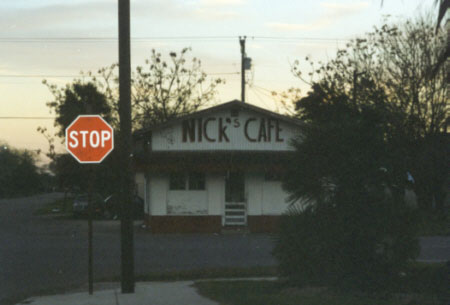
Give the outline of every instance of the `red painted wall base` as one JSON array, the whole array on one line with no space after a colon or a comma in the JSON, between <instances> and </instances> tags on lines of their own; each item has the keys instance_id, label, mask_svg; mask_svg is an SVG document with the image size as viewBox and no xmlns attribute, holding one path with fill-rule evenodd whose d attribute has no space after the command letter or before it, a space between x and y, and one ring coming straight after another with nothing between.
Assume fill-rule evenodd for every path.
<instances>
[{"instance_id":1,"label":"red painted wall base","mask_svg":"<svg viewBox=\"0 0 450 305\"><path fill-rule=\"evenodd\" d=\"M154 216L146 215L146 224L149 229L152 233L219 233L221 230L221 216Z\"/></svg>"},{"instance_id":2,"label":"red painted wall base","mask_svg":"<svg viewBox=\"0 0 450 305\"><path fill-rule=\"evenodd\" d=\"M147 226L152 233L220 233L222 229L222 216L156 216L146 215L145 220ZM248 230L253 233L273 233L277 231L277 227L281 216L267 216L248 216Z\"/></svg>"}]
</instances>

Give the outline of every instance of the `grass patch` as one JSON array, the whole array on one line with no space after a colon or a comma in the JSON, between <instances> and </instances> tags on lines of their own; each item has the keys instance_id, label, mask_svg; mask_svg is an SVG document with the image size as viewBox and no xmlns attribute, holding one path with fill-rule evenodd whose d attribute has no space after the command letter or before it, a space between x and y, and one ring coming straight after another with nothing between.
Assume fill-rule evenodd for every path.
<instances>
[{"instance_id":1,"label":"grass patch","mask_svg":"<svg viewBox=\"0 0 450 305\"><path fill-rule=\"evenodd\" d=\"M36 215L53 215L68 214L72 214L72 210L73 202L72 198L67 197L69 198L64 199L60 199L50 202L39 208L35 210L33 214Z\"/></svg>"},{"instance_id":2,"label":"grass patch","mask_svg":"<svg viewBox=\"0 0 450 305\"><path fill-rule=\"evenodd\" d=\"M387 296L372 296L354 293L342 292L336 292L326 288L316 287L309 287L299 288L286 286L282 283L277 281L264 281L216 281L196 282L195 284L200 294L216 301L223 305L331 305L437 305L446 305L445 301L431 295L409 294L399 294Z\"/></svg>"},{"instance_id":3,"label":"grass patch","mask_svg":"<svg viewBox=\"0 0 450 305\"><path fill-rule=\"evenodd\" d=\"M264 280L248 281L244 280L232 281L200 281L195 283L199 293L224 305L345 305L449 305L450 297L448 290L449 285L448 270L444 264L434 264L430 265L420 264L413 264L411 269L391 292L376 294L367 294L356 292L337 291L326 287L296 287L283 281L270 281Z\"/></svg>"},{"instance_id":4,"label":"grass patch","mask_svg":"<svg viewBox=\"0 0 450 305\"><path fill-rule=\"evenodd\" d=\"M405 275L395 288L399 291L406 293L415 293L439 296L445 295L450 299L450 290L447 288L450 287L450 263L435 263L431 264L415 262L414 261L405 273Z\"/></svg>"}]
</instances>

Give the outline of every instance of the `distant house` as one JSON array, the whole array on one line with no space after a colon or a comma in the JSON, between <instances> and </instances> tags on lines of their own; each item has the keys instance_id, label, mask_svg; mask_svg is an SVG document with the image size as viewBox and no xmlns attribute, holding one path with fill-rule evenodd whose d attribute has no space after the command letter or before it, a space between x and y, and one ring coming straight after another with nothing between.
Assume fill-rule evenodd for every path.
<instances>
[{"instance_id":1,"label":"distant house","mask_svg":"<svg viewBox=\"0 0 450 305\"><path fill-rule=\"evenodd\" d=\"M301 121L235 100L205 110L199 111L135 133L136 168L136 181L139 193L145 201L145 215L146 223L152 232L219 232L226 227L243 227L252 232L263 232L272 231L281 214L288 208L287 195L282 188L281 176L289 165L289 158L293 150L289 142L299 133Z\"/></svg>"}]
</instances>

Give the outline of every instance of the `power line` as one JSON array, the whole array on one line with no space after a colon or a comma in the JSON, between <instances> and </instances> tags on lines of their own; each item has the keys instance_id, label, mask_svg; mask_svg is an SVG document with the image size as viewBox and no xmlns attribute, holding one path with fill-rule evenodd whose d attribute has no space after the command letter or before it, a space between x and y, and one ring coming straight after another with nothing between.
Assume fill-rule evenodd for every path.
<instances>
[{"instance_id":1,"label":"power line","mask_svg":"<svg viewBox=\"0 0 450 305\"><path fill-rule=\"evenodd\" d=\"M263 95L269 98L270 100L275 102L276 104L277 102L277 101L273 95L272 93L275 92L255 85L253 85L253 90L254 88L255 92L258 92ZM264 90L271 92L269 94L262 90Z\"/></svg>"},{"instance_id":2,"label":"power line","mask_svg":"<svg viewBox=\"0 0 450 305\"><path fill-rule=\"evenodd\" d=\"M21 38L17 37L0 37L0 42L11 43L65 43L76 42L91 43L106 42L117 43L118 38L114 37L35 37L37 38L29 37L25 37ZM235 39L237 37L231 36L179 36L165 37L159 36L161 37L135 37L131 38L132 41L137 42L146 42L162 40L171 41L206 41L215 42Z\"/></svg>"},{"instance_id":3,"label":"power line","mask_svg":"<svg viewBox=\"0 0 450 305\"><path fill-rule=\"evenodd\" d=\"M204 72L208 75L238 75L241 73L239 72L231 72L215 73L210 73Z\"/></svg>"},{"instance_id":4,"label":"power line","mask_svg":"<svg viewBox=\"0 0 450 305\"><path fill-rule=\"evenodd\" d=\"M56 43L79 42L97 43L98 42L118 42L118 37L0 37L0 42L9 43ZM205 41L212 42L229 41L237 39L237 36L152 36L144 36L142 37L134 37L130 39L135 42L145 42L161 40L171 41ZM347 38L314 37L284 36L247 36L250 38L262 41L309 41L326 42L347 41L352 40Z\"/></svg>"},{"instance_id":5,"label":"power line","mask_svg":"<svg viewBox=\"0 0 450 305\"><path fill-rule=\"evenodd\" d=\"M0 74L0 77L5 78L36 78L47 77L52 78L50 77L60 78L64 78L81 77L93 77L95 76L85 75L37 75L19 74Z\"/></svg>"},{"instance_id":6,"label":"power line","mask_svg":"<svg viewBox=\"0 0 450 305\"><path fill-rule=\"evenodd\" d=\"M253 87L260 88L258 89L263 90L269 92L271 95L274 91L275 90L270 90L257 85L253 84Z\"/></svg>"},{"instance_id":7,"label":"power line","mask_svg":"<svg viewBox=\"0 0 450 305\"><path fill-rule=\"evenodd\" d=\"M261 98L255 89L256 88L254 88L251 86L249 87L253 93L264 106L266 106L266 108L269 108L267 104L266 103L263 98Z\"/></svg>"},{"instance_id":8,"label":"power line","mask_svg":"<svg viewBox=\"0 0 450 305\"><path fill-rule=\"evenodd\" d=\"M20 120L24 119L25 120L29 119L34 120L53 120L57 118L55 117L34 117L16 116L2 116L0 119L5 119Z\"/></svg>"},{"instance_id":9,"label":"power line","mask_svg":"<svg viewBox=\"0 0 450 305\"><path fill-rule=\"evenodd\" d=\"M0 78L46 78L44 77L53 78L67 78L86 77L97 77L94 75L53 75L37 74L31 75L33 74L0 74ZM208 75L233 75L240 74L240 72L218 72L210 73L204 72Z\"/></svg>"},{"instance_id":10,"label":"power line","mask_svg":"<svg viewBox=\"0 0 450 305\"><path fill-rule=\"evenodd\" d=\"M257 36L255 37L251 37L249 38L254 38L257 40L261 40L274 41L278 40L279 41L319 41L328 42L345 41L349 41L352 39L348 38L332 38L312 37L286 37L266 36Z\"/></svg>"}]
</instances>

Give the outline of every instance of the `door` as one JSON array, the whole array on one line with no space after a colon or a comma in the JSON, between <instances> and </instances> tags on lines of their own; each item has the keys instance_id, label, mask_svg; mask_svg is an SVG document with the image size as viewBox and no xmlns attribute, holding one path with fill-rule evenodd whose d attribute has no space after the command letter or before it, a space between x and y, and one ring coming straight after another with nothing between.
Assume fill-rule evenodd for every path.
<instances>
[{"instance_id":1,"label":"door","mask_svg":"<svg viewBox=\"0 0 450 305\"><path fill-rule=\"evenodd\" d=\"M245 177L243 172L229 172L225 180L225 206L224 225L227 226L233 225L234 226L241 226L246 225L247 218L246 209L245 186Z\"/></svg>"}]
</instances>

